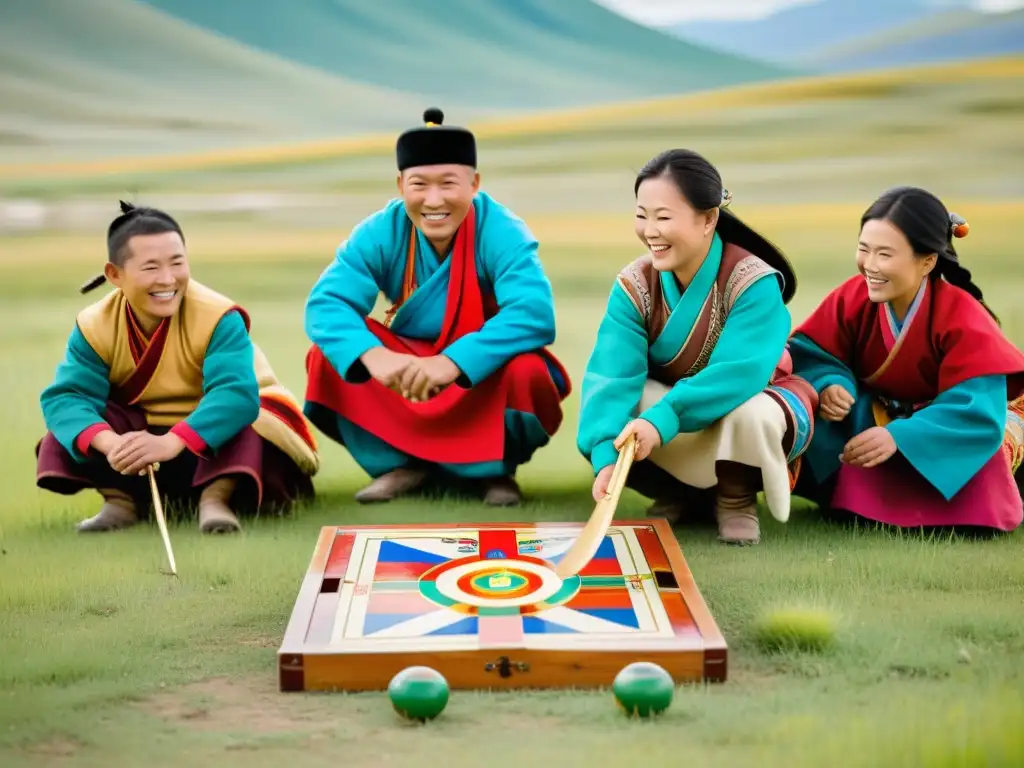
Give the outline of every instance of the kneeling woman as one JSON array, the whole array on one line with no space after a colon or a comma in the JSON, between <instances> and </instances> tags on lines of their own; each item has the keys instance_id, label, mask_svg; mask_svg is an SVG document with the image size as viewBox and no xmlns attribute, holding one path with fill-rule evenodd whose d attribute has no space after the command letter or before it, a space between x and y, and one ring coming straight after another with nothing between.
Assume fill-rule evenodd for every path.
<instances>
[{"instance_id":1,"label":"kneeling woman","mask_svg":"<svg viewBox=\"0 0 1024 768\"><path fill-rule=\"evenodd\" d=\"M784 255L723 208L729 201L717 170L701 156L686 150L670 150L652 159L636 178L636 232L647 253L623 269L614 283L582 384L578 448L594 467L594 499L604 496L620 448L629 434L636 436L636 460L628 484L656 501L651 513L677 519L693 501L712 497L721 540L731 543L754 543L761 537L756 508L757 494L763 488L771 514L781 521L788 520L792 482L808 440L818 400L811 386L789 374L785 346L791 325L785 304L795 292L796 278Z\"/></svg>"},{"instance_id":2,"label":"kneeling woman","mask_svg":"<svg viewBox=\"0 0 1024 768\"><path fill-rule=\"evenodd\" d=\"M1015 476L1024 454L1024 355L1004 335L952 245L952 238L965 236L969 227L936 197L923 189L903 187L887 191L862 216L857 256L858 274L837 287L796 331L789 345L796 369L821 395L814 440L807 452L805 478L817 485L807 494L823 504L874 521L902 527L973 527L1009 531L1022 521L1022 500Z\"/></svg>"}]
</instances>

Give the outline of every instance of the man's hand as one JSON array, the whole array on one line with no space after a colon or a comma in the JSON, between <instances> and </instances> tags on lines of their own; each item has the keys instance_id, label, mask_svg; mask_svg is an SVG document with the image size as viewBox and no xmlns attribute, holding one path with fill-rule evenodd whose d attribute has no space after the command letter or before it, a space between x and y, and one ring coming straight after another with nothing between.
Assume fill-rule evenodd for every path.
<instances>
[{"instance_id":1,"label":"man's hand","mask_svg":"<svg viewBox=\"0 0 1024 768\"><path fill-rule=\"evenodd\" d=\"M399 388L400 393L406 398L414 402L420 402L425 401L456 380L461 374L460 369L444 354L423 358L414 358L402 373Z\"/></svg>"},{"instance_id":2,"label":"man's hand","mask_svg":"<svg viewBox=\"0 0 1024 768\"><path fill-rule=\"evenodd\" d=\"M372 378L389 388L400 392L400 383L402 375L410 363L419 359L412 355L395 352L384 347L374 347L363 354L360 358Z\"/></svg>"},{"instance_id":3,"label":"man's hand","mask_svg":"<svg viewBox=\"0 0 1024 768\"><path fill-rule=\"evenodd\" d=\"M608 490L608 486L614 471L614 465L608 465L600 470L595 478L592 489L592 494L596 503L604 497Z\"/></svg>"},{"instance_id":4,"label":"man's hand","mask_svg":"<svg viewBox=\"0 0 1024 768\"><path fill-rule=\"evenodd\" d=\"M819 412L823 419L835 422L840 422L848 415L855 401L852 395L841 385L835 384L824 389L821 393L819 400Z\"/></svg>"},{"instance_id":5,"label":"man's hand","mask_svg":"<svg viewBox=\"0 0 1024 768\"><path fill-rule=\"evenodd\" d=\"M143 474L147 468L155 464L172 460L185 449L185 444L179 437L169 432L159 437L148 432L135 432L127 434L118 446L107 455L110 466L122 474Z\"/></svg>"},{"instance_id":6,"label":"man's hand","mask_svg":"<svg viewBox=\"0 0 1024 768\"><path fill-rule=\"evenodd\" d=\"M898 450L891 433L883 427L876 426L868 429L851 439L844 447L841 460L845 463L866 468L874 467L886 461Z\"/></svg>"},{"instance_id":7,"label":"man's hand","mask_svg":"<svg viewBox=\"0 0 1024 768\"><path fill-rule=\"evenodd\" d=\"M635 419L626 425L614 442L615 448L621 451L626 440L630 434L635 436L634 460L639 461L646 459L652 451L661 445L661 435L652 424L644 419Z\"/></svg>"},{"instance_id":8,"label":"man's hand","mask_svg":"<svg viewBox=\"0 0 1024 768\"><path fill-rule=\"evenodd\" d=\"M91 448L105 456L109 456L110 452L117 448L129 434L121 435L111 430L107 429L96 434L93 438L90 444Z\"/></svg>"}]
</instances>

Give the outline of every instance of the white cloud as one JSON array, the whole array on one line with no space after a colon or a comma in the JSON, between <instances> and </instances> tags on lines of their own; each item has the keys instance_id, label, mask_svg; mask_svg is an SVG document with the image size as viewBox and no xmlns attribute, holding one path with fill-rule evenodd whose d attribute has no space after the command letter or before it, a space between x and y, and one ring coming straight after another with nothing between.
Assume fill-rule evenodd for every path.
<instances>
[{"instance_id":1,"label":"white cloud","mask_svg":"<svg viewBox=\"0 0 1024 768\"><path fill-rule=\"evenodd\" d=\"M708 19L753 19L762 18L786 7L813 3L821 0L594 0L600 4L626 17L643 24L661 26L685 20ZM972 0L971 6L981 11L996 12L1024 7L1024 0Z\"/></svg>"}]
</instances>

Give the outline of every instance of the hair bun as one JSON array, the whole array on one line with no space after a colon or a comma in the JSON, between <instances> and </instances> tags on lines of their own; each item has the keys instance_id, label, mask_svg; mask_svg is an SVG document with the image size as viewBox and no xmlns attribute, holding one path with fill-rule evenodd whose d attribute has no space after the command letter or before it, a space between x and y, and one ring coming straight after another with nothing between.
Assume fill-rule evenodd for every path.
<instances>
[{"instance_id":1,"label":"hair bun","mask_svg":"<svg viewBox=\"0 0 1024 768\"><path fill-rule=\"evenodd\" d=\"M443 125L444 115L443 111L435 107L430 107L423 112L423 119L425 124Z\"/></svg>"},{"instance_id":2,"label":"hair bun","mask_svg":"<svg viewBox=\"0 0 1024 768\"><path fill-rule=\"evenodd\" d=\"M136 209L134 205L130 203L120 200L119 202L121 210L123 214L128 214L134 212Z\"/></svg>"},{"instance_id":3,"label":"hair bun","mask_svg":"<svg viewBox=\"0 0 1024 768\"><path fill-rule=\"evenodd\" d=\"M958 238L963 238L967 236L970 230L970 227L967 221L956 213L950 213L950 223L952 236Z\"/></svg>"}]
</instances>

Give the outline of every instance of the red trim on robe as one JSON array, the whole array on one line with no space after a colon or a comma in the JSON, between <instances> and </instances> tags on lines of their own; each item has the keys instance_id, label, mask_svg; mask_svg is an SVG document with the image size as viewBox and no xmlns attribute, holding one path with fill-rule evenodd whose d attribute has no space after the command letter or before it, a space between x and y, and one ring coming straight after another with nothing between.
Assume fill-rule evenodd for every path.
<instances>
[{"instance_id":1,"label":"red trim on robe","mask_svg":"<svg viewBox=\"0 0 1024 768\"><path fill-rule=\"evenodd\" d=\"M966 292L940 278L928 282L927 292L892 361L871 387L896 399L913 403L925 402L969 379L993 375L1007 376L1008 401L1024 393L1024 353L1009 341L982 305ZM819 306L793 333L802 333L824 350L850 367L859 380L864 381L881 368L889 355L884 335L885 305L870 302L864 277L854 276L832 291Z\"/></svg>"},{"instance_id":2,"label":"red trim on robe","mask_svg":"<svg viewBox=\"0 0 1024 768\"><path fill-rule=\"evenodd\" d=\"M201 458L208 458L208 446L203 438L189 425L183 421L174 425L169 432L174 434L182 440L189 451Z\"/></svg>"},{"instance_id":3,"label":"red trim on robe","mask_svg":"<svg viewBox=\"0 0 1024 768\"><path fill-rule=\"evenodd\" d=\"M133 312L126 303L126 314L129 346L137 367L124 383L112 392L113 399L127 405L134 405L142 395L155 374L165 346L171 322L171 318L164 318L160 323L149 340L146 340L134 317ZM135 359L138 350L142 350L140 358Z\"/></svg>"},{"instance_id":4,"label":"red trim on robe","mask_svg":"<svg viewBox=\"0 0 1024 768\"><path fill-rule=\"evenodd\" d=\"M91 449L91 443L95 436L104 431L112 429L106 422L99 422L87 428L81 432L75 440L76 447L81 454L88 455Z\"/></svg>"},{"instance_id":5,"label":"red trim on robe","mask_svg":"<svg viewBox=\"0 0 1024 768\"><path fill-rule=\"evenodd\" d=\"M504 459L505 409L512 408L536 415L549 435L555 434L562 421L561 396L546 365L550 361L569 382L568 374L548 350L519 355L489 378L468 389L452 384L426 403L412 403L375 380L360 384L346 383L314 344L307 356L308 381L306 399L328 408L402 452L434 463L475 463ZM424 357L437 355L459 338L479 330L496 307L493 298L488 302L482 294L475 265L475 210L471 207L455 238L444 318L438 339L434 343L400 337L375 320L366 318L367 327L391 350Z\"/></svg>"}]
</instances>

